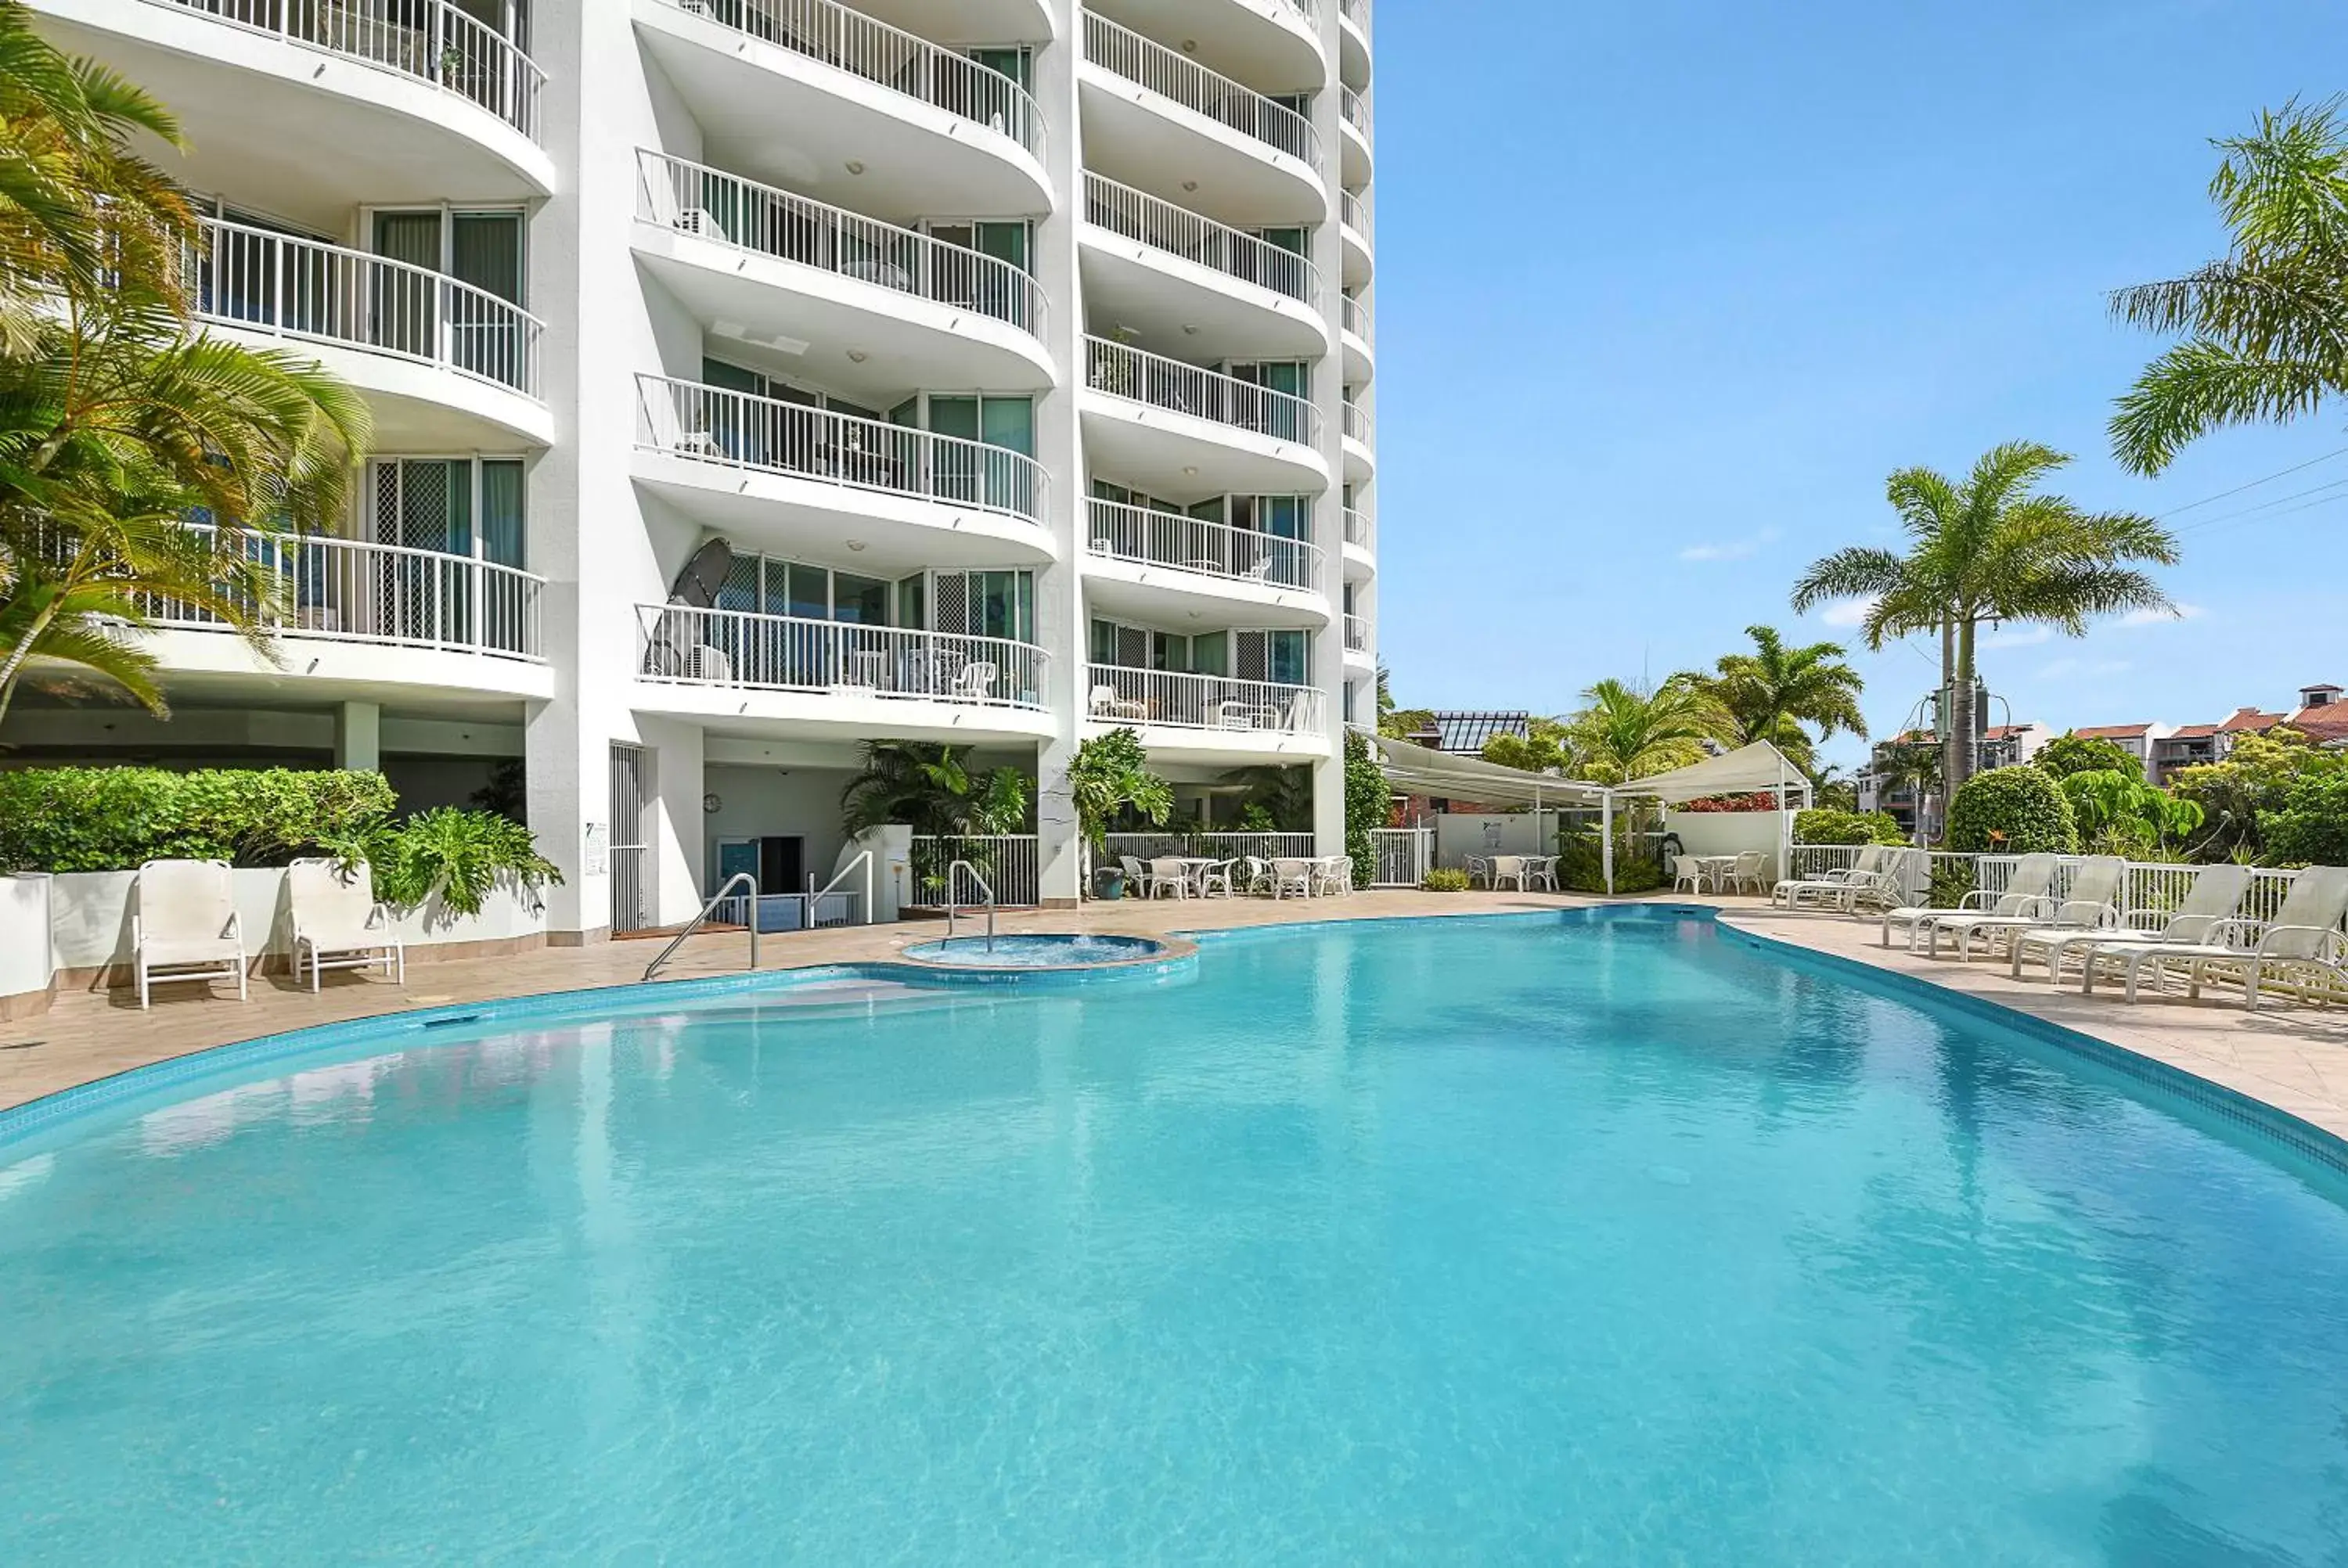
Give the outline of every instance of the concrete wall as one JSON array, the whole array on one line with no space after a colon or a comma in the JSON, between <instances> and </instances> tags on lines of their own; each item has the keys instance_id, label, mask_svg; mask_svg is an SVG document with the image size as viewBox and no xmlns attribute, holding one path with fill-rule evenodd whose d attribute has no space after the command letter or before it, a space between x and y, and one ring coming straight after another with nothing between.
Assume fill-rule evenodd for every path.
<instances>
[{"instance_id":1,"label":"concrete wall","mask_svg":"<svg viewBox=\"0 0 2348 1568\"><path fill-rule=\"evenodd\" d=\"M48 935L53 879L44 874L0 876L0 1020L28 1016L46 1009L52 991L53 969Z\"/></svg>"},{"instance_id":2,"label":"concrete wall","mask_svg":"<svg viewBox=\"0 0 2348 1568\"><path fill-rule=\"evenodd\" d=\"M1432 818L1436 833L1436 866L1445 868L1463 868L1467 856L1555 854L1555 839L1560 821L1556 813L1543 812L1537 817L1530 811L1515 814L1478 815L1440 815Z\"/></svg>"},{"instance_id":3,"label":"concrete wall","mask_svg":"<svg viewBox=\"0 0 2348 1568\"><path fill-rule=\"evenodd\" d=\"M805 866L821 883L829 880L846 838L840 825L840 790L854 774L848 770L710 764L703 771L706 792L719 797L720 810L703 815L702 874L705 879L714 875L716 842L721 838L775 835L804 837L806 843ZM715 882L704 881L714 891Z\"/></svg>"}]
</instances>

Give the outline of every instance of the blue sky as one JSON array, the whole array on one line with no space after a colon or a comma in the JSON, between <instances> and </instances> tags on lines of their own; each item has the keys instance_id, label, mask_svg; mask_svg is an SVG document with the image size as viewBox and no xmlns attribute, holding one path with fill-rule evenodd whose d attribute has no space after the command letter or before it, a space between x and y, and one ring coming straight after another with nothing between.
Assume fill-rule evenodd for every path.
<instances>
[{"instance_id":1,"label":"blue sky","mask_svg":"<svg viewBox=\"0 0 2348 1568\"><path fill-rule=\"evenodd\" d=\"M2302 682L2348 682L2348 596L2337 569L2348 497L2348 405L2291 426L2207 437L2157 482L2127 477L2106 456L2109 405L2161 343L2106 319L2106 290L2182 272L2224 249L2206 192L2215 136L2247 131L2260 108L2348 88L2348 12L2335 0L2003 0L1892 5L1820 0L1773 6L1676 0L1619 6L1538 0L1380 0L1376 15L1381 645L1404 704L1567 711L1591 681L1707 664L1758 620L1824 639L1846 633L1787 610L1787 589L1808 560L1847 543L1895 541L1883 477L1908 464L1960 471L2001 438L2041 439L2078 456L2060 487L2085 505L2176 514L2186 559L2164 579L2188 619L1985 649L1984 673L2017 717L2055 724L2217 720L2242 703L2284 704ZM1878 733L1894 729L1937 681L1937 654L1919 644L1855 651ZM2315 458L2302 472L2189 510L2194 502Z\"/></svg>"}]
</instances>

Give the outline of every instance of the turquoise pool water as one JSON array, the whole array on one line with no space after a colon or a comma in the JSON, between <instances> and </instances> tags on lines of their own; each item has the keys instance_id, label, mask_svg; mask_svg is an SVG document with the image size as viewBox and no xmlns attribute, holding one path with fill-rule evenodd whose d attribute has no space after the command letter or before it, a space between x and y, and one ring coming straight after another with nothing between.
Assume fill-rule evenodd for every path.
<instances>
[{"instance_id":1,"label":"turquoise pool water","mask_svg":"<svg viewBox=\"0 0 2348 1568\"><path fill-rule=\"evenodd\" d=\"M1355 1563L2329 1564L2348 1542L2348 1210L2332 1176L2039 1040L1787 968L1687 919L1364 924L1208 942L1188 979L943 991L897 1008L795 1012L741 996L580 1019L456 1024L101 1112L0 1151L0 1563Z\"/></svg>"},{"instance_id":2,"label":"turquoise pool water","mask_svg":"<svg viewBox=\"0 0 2348 1568\"><path fill-rule=\"evenodd\" d=\"M1167 945L1147 938L1086 934L1004 935L992 939L965 934L951 938L904 948L903 957L918 962L953 967L1027 969L1134 963L1164 954Z\"/></svg>"}]
</instances>

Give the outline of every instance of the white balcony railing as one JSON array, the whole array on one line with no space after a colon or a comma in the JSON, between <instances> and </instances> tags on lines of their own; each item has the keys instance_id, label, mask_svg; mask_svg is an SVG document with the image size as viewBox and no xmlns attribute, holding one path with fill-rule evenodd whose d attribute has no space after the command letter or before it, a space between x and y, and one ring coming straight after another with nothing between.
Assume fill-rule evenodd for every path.
<instances>
[{"instance_id":1,"label":"white balcony railing","mask_svg":"<svg viewBox=\"0 0 2348 1568\"><path fill-rule=\"evenodd\" d=\"M489 381L535 398L541 397L540 346L543 327L536 317L494 294L432 271L389 259L209 218L201 220L204 248L188 258L187 271L198 314L209 321L274 335L340 344L373 353L440 366Z\"/></svg>"},{"instance_id":2,"label":"white balcony railing","mask_svg":"<svg viewBox=\"0 0 2348 1568\"><path fill-rule=\"evenodd\" d=\"M1367 138L1372 135L1371 113L1367 99L1350 87L1340 87L1340 110L1342 120Z\"/></svg>"},{"instance_id":3,"label":"white balcony railing","mask_svg":"<svg viewBox=\"0 0 2348 1568\"><path fill-rule=\"evenodd\" d=\"M1374 518L1367 513L1357 508L1348 507L1344 510L1344 538L1346 543L1366 550L1374 551L1375 547L1375 530Z\"/></svg>"},{"instance_id":4,"label":"white balcony railing","mask_svg":"<svg viewBox=\"0 0 2348 1568\"><path fill-rule=\"evenodd\" d=\"M160 0L234 25L414 77L475 104L535 141L540 139L540 98L545 74L510 40L446 0Z\"/></svg>"},{"instance_id":5,"label":"white balcony railing","mask_svg":"<svg viewBox=\"0 0 2348 1568\"><path fill-rule=\"evenodd\" d=\"M254 600L245 612L272 620L282 636L453 651L542 662L540 616L544 579L528 572L467 556L341 538L281 536L245 531L239 540L244 558L270 569L280 583L283 600L273 607ZM158 622L170 627L225 631L232 630L213 612L159 596L142 605ZM190 530L217 539L217 531L205 524L190 526Z\"/></svg>"},{"instance_id":6,"label":"white balcony railing","mask_svg":"<svg viewBox=\"0 0 2348 1568\"><path fill-rule=\"evenodd\" d=\"M1031 907L1040 904L1039 841L1035 834L934 836L916 835L911 840L907 866L913 903L935 907L944 905L947 880L956 861L965 861L980 874L999 907ZM957 891L966 898L973 893L966 873L957 877Z\"/></svg>"},{"instance_id":7,"label":"white balcony railing","mask_svg":"<svg viewBox=\"0 0 2348 1568\"><path fill-rule=\"evenodd\" d=\"M1032 97L1012 78L960 53L946 49L830 0L668 0L679 8L769 45L788 50L1005 134L1040 159L1045 150L1044 118Z\"/></svg>"},{"instance_id":8,"label":"white balcony railing","mask_svg":"<svg viewBox=\"0 0 2348 1568\"><path fill-rule=\"evenodd\" d=\"M1320 428L1318 409L1304 398L1097 337L1087 337L1087 386L1103 393L1292 442L1317 443Z\"/></svg>"},{"instance_id":9,"label":"white balcony railing","mask_svg":"<svg viewBox=\"0 0 2348 1568\"><path fill-rule=\"evenodd\" d=\"M1165 567L1239 582L1319 591L1323 553L1311 542L1233 527L1229 524L1096 498L1089 503L1089 547L1092 554L1108 559Z\"/></svg>"},{"instance_id":10,"label":"white balcony railing","mask_svg":"<svg viewBox=\"0 0 2348 1568\"><path fill-rule=\"evenodd\" d=\"M922 701L970 706L1041 709L1045 702L1046 651L1037 646L1003 639L741 611L645 604L638 605L638 674L654 682Z\"/></svg>"},{"instance_id":11,"label":"white balcony railing","mask_svg":"<svg viewBox=\"0 0 2348 1568\"><path fill-rule=\"evenodd\" d=\"M1046 471L1033 458L1003 447L672 378L638 374L638 446L701 463L779 474L848 487L973 507L1040 522L1046 495Z\"/></svg>"},{"instance_id":12,"label":"white balcony railing","mask_svg":"<svg viewBox=\"0 0 2348 1568\"><path fill-rule=\"evenodd\" d=\"M1366 36L1370 34L1370 10L1368 0L1338 0L1338 11L1341 18L1350 22Z\"/></svg>"},{"instance_id":13,"label":"white balcony railing","mask_svg":"<svg viewBox=\"0 0 2348 1568\"><path fill-rule=\"evenodd\" d=\"M1094 225L1151 248L1303 302L1311 302L1317 289L1317 272L1309 259L1089 171L1086 175L1086 220Z\"/></svg>"},{"instance_id":14,"label":"white balcony railing","mask_svg":"<svg viewBox=\"0 0 2348 1568\"><path fill-rule=\"evenodd\" d=\"M1344 645L1348 652L1365 653L1370 650L1370 638L1367 621L1361 616L1349 612L1344 616L1343 630Z\"/></svg>"},{"instance_id":15,"label":"white balcony railing","mask_svg":"<svg viewBox=\"0 0 2348 1568\"><path fill-rule=\"evenodd\" d=\"M1096 722L1210 730L1319 734L1323 730L1323 692L1313 688L1227 677L1128 668L1096 663L1089 666L1089 692L1085 711Z\"/></svg>"},{"instance_id":16,"label":"white balcony railing","mask_svg":"<svg viewBox=\"0 0 2348 1568\"><path fill-rule=\"evenodd\" d=\"M1169 856L1224 860L1248 856L1267 860L1278 858L1311 858L1315 853L1314 836L1310 833L1206 831L1114 834L1105 834L1106 848L1111 859L1128 856L1144 861Z\"/></svg>"},{"instance_id":17,"label":"white balcony railing","mask_svg":"<svg viewBox=\"0 0 2348 1568\"><path fill-rule=\"evenodd\" d=\"M1200 65L1185 55L1147 38L1088 10L1085 15L1085 59L1179 105L1317 168L1318 140L1306 117Z\"/></svg>"},{"instance_id":18,"label":"white balcony railing","mask_svg":"<svg viewBox=\"0 0 2348 1568\"><path fill-rule=\"evenodd\" d=\"M1374 422L1368 412L1350 399L1343 403L1343 436L1365 446L1374 446Z\"/></svg>"},{"instance_id":19,"label":"white balcony railing","mask_svg":"<svg viewBox=\"0 0 2348 1568\"><path fill-rule=\"evenodd\" d=\"M1372 343L1371 313L1365 302L1352 294L1343 294L1341 298L1342 324L1344 331L1359 339L1365 344Z\"/></svg>"},{"instance_id":20,"label":"white balcony railing","mask_svg":"<svg viewBox=\"0 0 2348 1568\"><path fill-rule=\"evenodd\" d=\"M1359 190L1341 190L1341 221L1366 239L1372 232L1372 204L1368 188Z\"/></svg>"},{"instance_id":21,"label":"white balcony railing","mask_svg":"<svg viewBox=\"0 0 2348 1568\"><path fill-rule=\"evenodd\" d=\"M1035 279L1006 261L648 149L638 149L637 218L732 247L978 313L1040 337L1045 324L1045 293Z\"/></svg>"}]
</instances>

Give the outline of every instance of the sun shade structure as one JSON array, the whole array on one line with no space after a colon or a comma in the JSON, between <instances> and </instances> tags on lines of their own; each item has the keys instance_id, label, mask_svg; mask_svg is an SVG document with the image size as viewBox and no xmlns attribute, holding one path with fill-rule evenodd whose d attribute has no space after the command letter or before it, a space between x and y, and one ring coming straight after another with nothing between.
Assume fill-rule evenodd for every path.
<instances>
[{"instance_id":1,"label":"sun shade structure","mask_svg":"<svg viewBox=\"0 0 2348 1568\"><path fill-rule=\"evenodd\" d=\"M1814 794L1807 776L1772 744L1760 741L1683 768L1611 787L1508 767L1474 757L1456 755L1382 736L1373 736L1391 784L1412 793L1497 804L1523 804L1540 810L1561 807L1596 808L1601 812L1601 849L1608 891L1612 892L1612 815L1617 800L1654 800L1667 805L1719 795L1774 793L1780 805L1782 866L1790 866L1791 794L1798 793L1807 805Z\"/></svg>"}]
</instances>

